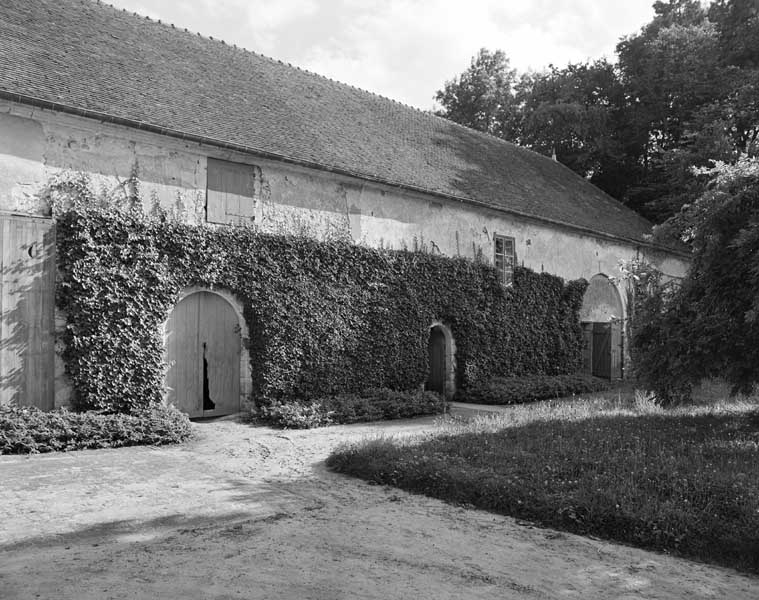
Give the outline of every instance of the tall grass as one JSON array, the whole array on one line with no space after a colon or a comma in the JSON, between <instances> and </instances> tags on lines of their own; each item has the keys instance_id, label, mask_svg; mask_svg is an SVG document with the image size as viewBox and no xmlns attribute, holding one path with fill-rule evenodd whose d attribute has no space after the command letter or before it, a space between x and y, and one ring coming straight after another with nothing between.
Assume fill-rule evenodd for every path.
<instances>
[{"instance_id":1,"label":"tall grass","mask_svg":"<svg viewBox=\"0 0 759 600\"><path fill-rule=\"evenodd\" d=\"M580 399L515 406L499 414L478 416L471 420L442 420L436 434L412 440L374 439L338 449L328 460L330 468L369 480L538 522L544 525L680 554L759 573L759 399L751 397L732 401L704 397L694 406L663 410L643 393L616 393Z\"/></svg>"}]
</instances>

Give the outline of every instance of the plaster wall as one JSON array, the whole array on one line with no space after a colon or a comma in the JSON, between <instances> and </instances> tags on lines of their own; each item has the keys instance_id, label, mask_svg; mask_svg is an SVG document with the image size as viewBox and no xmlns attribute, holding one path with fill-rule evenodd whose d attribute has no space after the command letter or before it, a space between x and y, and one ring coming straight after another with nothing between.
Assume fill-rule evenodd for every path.
<instances>
[{"instance_id":1,"label":"plaster wall","mask_svg":"<svg viewBox=\"0 0 759 600\"><path fill-rule=\"evenodd\" d=\"M544 271L569 279L590 278L596 274L617 275L619 259L646 258L670 277L683 277L688 264L678 257L623 241L601 237L572 228L457 201L409 191L323 171L287 164L143 131L0 100L0 211L45 217L52 213L45 183L59 172L70 170L88 172L96 187L114 194L127 193L126 183L132 172L138 175L144 208L148 212L159 206L185 222L204 223L208 157L253 165L260 181L255 187L251 225L263 231L277 233L299 233L323 239L339 238L370 246L398 249L420 248L450 256L477 257L493 262L494 234L514 237L517 263L539 272ZM66 390L65 381L56 382L56 390ZM65 403L64 392L56 396L56 402ZM56 367L62 379L62 365Z\"/></svg>"},{"instance_id":2,"label":"plaster wall","mask_svg":"<svg viewBox=\"0 0 759 600\"><path fill-rule=\"evenodd\" d=\"M44 199L44 186L49 177L65 170L87 171L97 187L118 193L135 169L138 174L145 211L159 205L183 221L205 222L205 205L207 158L211 157L254 165L261 176L253 199L256 209L250 223L263 231L278 233L301 233L321 238L340 237L371 246L399 249L423 248L451 256L481 257L492 262L495 234L514 237L518 263L533 269L553 273L571 279L599 274L616 275L619 259L644 256L672 277L683 277L687 265L682 259L632 243L600 237L571 228L473 205L278 162L118 126L16 104L0 104L0 211L49 216L50 208Z\"/></svg>"}]
</instances>

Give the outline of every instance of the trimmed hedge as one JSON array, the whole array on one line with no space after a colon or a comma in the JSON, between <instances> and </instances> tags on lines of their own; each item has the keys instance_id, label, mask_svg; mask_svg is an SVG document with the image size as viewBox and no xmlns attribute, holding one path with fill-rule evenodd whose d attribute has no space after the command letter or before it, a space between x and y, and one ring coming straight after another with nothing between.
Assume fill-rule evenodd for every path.
<instances>
[{"instance_id":1,"label":"trimmed hedge","mask_svg":"<svg viewBox=\"0 0 759 600\"><path fill-rule=\"evenodd\" d=\"M428 378L428 341L430 324L440 320L450 328L456 344L457 387L467 387L495 376L571 373L580 367L582 340L578 314L587 283L583 280L565 283L558 277L517 267L511 288L499 284L494 268L481 262L418 252L372 249L341 241L319 241L303 237L261 234L251 228L198 226L178 222L159 210L147 217L135 196L119 203L93 195L84 175L53 181L51 194L56 198L58 267L57 305L66 315L63 356L77 408L127 412L161 401L164 386L163 325L184 287L225 288L241 300L251 339L245 340L250 354L254 401L261 405L356 393L366 389L415 390Z\"/></svg>"},{"instance_id":2,"label":"trimmed hedge","mask_svg":"<svg viewBox=\"0 0 759 600\"><path fill-rule=\"evenodd\" d=\"M179 443L187 440L191 434L190 422L186 415L173 407L160 405L137 411L130 415L122 414L104 414L92 412L73 412L63 409L48 412L32 407L18 407L14 405L0 405L0 454L20 454L140 445L158 445Z\"/></svg>"},{"instance_id":3,"label":"trimmed hedge","mask_svg":"<svg viewBox=\"0 0 759 600\"><path fill-rule=\"evenodd\" d=\"M475 404L502 405L530 402L606 390L612 386L609 381L585 374L566 374L564 375L536 375L506 378L498 377L458 392L455 397L456 401Z\"/></svg>"},{"instance_id":4,"label":"trimmed hedge","mask_svg":"<svg viewBox=\"0 0 759 600\"><path fill-rule=\"evenodd\" d=\"M332 424L344 424L382 420L408 418L425 415L443 414L447 409L447 402L437 393L426 391L405 392L386 389L366 390L359 394L342 394L337 396L321 398L310 402L294 401L274 401L263 407L261 413L263 419L275 425L286 428L303 429Z\"/></svg>"}]
</instances>

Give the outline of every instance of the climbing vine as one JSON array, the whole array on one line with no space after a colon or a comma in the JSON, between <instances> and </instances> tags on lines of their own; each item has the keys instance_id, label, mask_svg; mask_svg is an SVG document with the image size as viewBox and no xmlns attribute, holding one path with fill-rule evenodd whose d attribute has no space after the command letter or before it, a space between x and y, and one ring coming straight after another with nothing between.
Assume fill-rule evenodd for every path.
<instances>
[{"instance_id":1,"label":"climbing vine","mask_svg":"<svg viewBox=\"0 0 759 600\"><path fill-rule=\"evenodd\" d=\"M571 373L579 369L582 342L578 314L586 284L583 280L566 283L554 276L517 267L512 288L500 286L493 268L481 262L417 252L374 249L338 241L318 241L304 237L262 234L250 228L198 226L176 221L158 209L146 215L131 185L118 197L102 198L93 193L85 175L79 175L51 183L57 219L58 278L56 302L66 317L63 356L77 407L127 412L161 401L165 371L162 326L183 289L190 286L225 288L240 299L249 331L249 348L254 400L262 404L360 392L369 388L417 390L427 378L429 326L439 320L450 328L457 345L457 385L461 387L492 376Z\"/></svg>"}]
</instances>

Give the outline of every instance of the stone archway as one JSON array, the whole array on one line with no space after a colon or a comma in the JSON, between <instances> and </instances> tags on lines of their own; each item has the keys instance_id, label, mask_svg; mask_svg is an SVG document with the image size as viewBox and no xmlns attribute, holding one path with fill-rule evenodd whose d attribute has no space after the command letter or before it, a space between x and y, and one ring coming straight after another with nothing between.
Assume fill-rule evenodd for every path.
<instances>
[{"instance_id":1,"label":"stone archway","mask_svg":"<svg viewBox=\"0 0 759 600\"><path fill-rule=\"evenodd\" d=\"M622 379L624 374L623 356L624 352L624 340L623 333L624 311L622 300L616 285L605 275L599 273L591 278L583 299L580 315L580 321L583 329L584 343L583 366L585 372L599 377L611 379Z\"/></svg>"},{"instance_id":2,"label":"stone archway","mask_svg":"<svg viewBox=\"0 0 759 600\"><path fill-rule=\"evenodd\" d=\"M242 313L242 308L234 296L224 291L195 287L183 292L167 318L164 329L164 336L167 367L166 382L166 400L192 417L217 416L239 412L243 401L248 395L250 388L249 362L247 348L247 329Z\"/></svg>"},{"instance_id":3,"label":"stone archway","mask_svg":"<svg viewBox=\"0 0 759 600\"><path fill-rule=\"evenodd\" d=\"M430 325L428 343L429 373L425 389L439 393L448 399L452 398L455 392L455 343L450 329L441 322L436 322Z\"/></svg>"}]
</instances>

